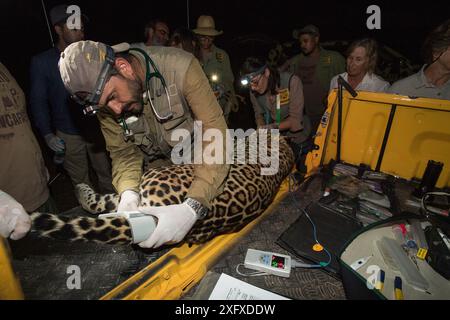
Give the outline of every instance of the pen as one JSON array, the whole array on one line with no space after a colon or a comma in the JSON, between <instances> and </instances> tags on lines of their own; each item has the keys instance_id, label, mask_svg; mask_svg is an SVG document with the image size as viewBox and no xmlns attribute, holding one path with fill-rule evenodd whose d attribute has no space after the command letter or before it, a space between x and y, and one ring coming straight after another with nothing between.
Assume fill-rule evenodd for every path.
<instances>
[{"instance_id":1,"label":"pen","mask_svg":"<svg viewBox=\"0 0 450 320\"><path fill-rule=\"evenodd\" d=\"M402 300L404 299L402 289L402 280L400 277L396 276L394 282L394 288L395 298L397 300Z\"/></svg>"},{"instance_id":2,"label":"pen","mask_svg":"<svg viewBox=\"0 0 450 320\"><path fill-rule=\"evenodd\" d=\"M385 273L381 268L380 271L378 273L377 278L376 289L380 291L382 291L384 286L385 277Z\"/></svg>"}]
</instances>

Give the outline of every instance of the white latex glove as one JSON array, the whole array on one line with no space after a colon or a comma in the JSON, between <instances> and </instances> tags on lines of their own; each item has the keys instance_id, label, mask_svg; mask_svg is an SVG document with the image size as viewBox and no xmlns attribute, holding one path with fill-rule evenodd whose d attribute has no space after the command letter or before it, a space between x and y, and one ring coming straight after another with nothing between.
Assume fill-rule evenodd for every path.
<instances>
[{"instance_id":1,"label":"white latex glove","mask_svg":"<svg viewBox=\"0 0 450 320\"><path fill-rule=\"evenodd\" d=\"M9 237L14 240L18 240L22 238L27 234L31 227L31 220L29 216L24 209L22 205L9 195L4 192L0 190L0 235L6 238Z\"/></svg>"},{"instance_id":2,"label":"white latex glove","mask_svg":"<svg viewBox=\"0 0 450 320\"><path fill-rule=\"evenodd\" d=\"M51 133L46 135L44 137L47 144L50 149L56 152L62 152L66 149L65 148L64 140L57 136Z\"/></svg>"},{"instance_id":3,"label":"white latex glove","mask_svg":"<svg viewBox=\"0 0 450 320\"><path fill-rule=\"evenodd\" d=\"M117 210L117 212L137 211L139 206L140 198L139 194L137 192L130 190L126 190L121 193L121 196Z\"/></svg>"},{"instance_id":4,"label":"white latex glove","mask_svg":"<svg viewBox=\"0 0 450 320\"><path fill-rule=\"evenodd\" d=\"M194 210L185 203L181 204L158 207L139 207L139 211L143 212L143 213L152 215L158 218L158 220L156 228L150 237L146 240L140 243L139 246L143 248L156 248L166 243L176 243L182 241L186 235L191 229L197 220L197 216Z\"/></svg>"}]
</instances>

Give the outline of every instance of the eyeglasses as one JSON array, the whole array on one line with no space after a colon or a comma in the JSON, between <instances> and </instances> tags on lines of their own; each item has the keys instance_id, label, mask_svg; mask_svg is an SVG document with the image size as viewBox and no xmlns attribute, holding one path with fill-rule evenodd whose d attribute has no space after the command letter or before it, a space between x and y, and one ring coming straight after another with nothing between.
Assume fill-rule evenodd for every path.
<instances>
[{"instance_id":1,"label":"eyeglasses","mask_svg":"<svg viewBox=\"0 0 450 320\"><path fill-rule=\"evenodd\" d=\"M258 76L253 77L250 81L250 85L255 86L257 86L259 83L262 77L262 74L261 74Z\"/></svg>"},{"instance_id":2,"label":"eyeglasses","mask_svg":"<svg viewBox=\"0 0 450 320\"><path fill-rule=\"evenodd\" d=\"M214 39L214 37L213 36L199 35L198 38L200 40L208 40L213 41Z\"/></svg>"}]
</instances>

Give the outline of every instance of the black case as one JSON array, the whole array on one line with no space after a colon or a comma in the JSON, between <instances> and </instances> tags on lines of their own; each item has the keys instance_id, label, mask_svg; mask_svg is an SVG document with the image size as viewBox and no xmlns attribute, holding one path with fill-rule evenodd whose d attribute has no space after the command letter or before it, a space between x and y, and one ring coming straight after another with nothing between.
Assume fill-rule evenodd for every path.
<instances>
[{"instance_id":1,"label":"black case","mask_svg":"<svg viewBox=\"0 0 450 320\"><path fill-rule=\"evenodd\" d=\"M349 245L360 235L377 227L410 219L420 219L421 217L415 214L406 213L375 223L371 224L365 227L351 237L342 248L338 256L339 256L340 273L341 275L345 293L347 298L353 300L386 300L386 298L376 290L372 290L367 287L367 280L354 271L350 266L341 259L342 255Z\"/></svg>"}]
</instances>

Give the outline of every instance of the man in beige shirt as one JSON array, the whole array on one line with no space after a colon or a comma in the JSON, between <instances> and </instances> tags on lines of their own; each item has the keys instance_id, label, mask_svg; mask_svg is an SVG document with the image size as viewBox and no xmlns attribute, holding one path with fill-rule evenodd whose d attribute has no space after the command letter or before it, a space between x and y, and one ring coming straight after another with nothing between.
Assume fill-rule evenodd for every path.
<instances>
[{"instance_id":1,"label":"man in beige shirt","mask_svg":"<svg viewBox=\"0 0 450 320\"><path fill-rule=\"evenodd\" d=\"M66 87L76 100L85 106L86 112L96 112L100 121L104 137L112 160L113 184L121 196L118 211L137 211L140 202L138 190L143 170L143 162L149 167L155 166L162 161L166 163L178 141L171 141L171 134L177 129L184 129L193 133L194 121L201 121L202 132L214 128L219 130L225 138L227 126L221 110L198 61L189 53L169 47L150 47L145 50L136 48L130 49L128 44L111 47L104 44L90 41L81 41L70 46L62 53L59 65L61 76ZM222 190L224 181L229 169L224 157L222 164L195 164L194 178L183 204L139 209L158 218L158 224L153 234L145 241L139 244L143 247L157 247L165 243L181 241L197 220L202 218L216 195ZM203 142L203 150L209 143ZM224 144L222 155L226 156Z\"/></svg>"},{"instance_id":2,"label":"man in beige shirt","mask_svg":"<svg viewBox=\"0 0 450 320\"><path fill-rule=\"evenodd\" d=\"M26 110L26 105L25 96L22 90L16 81L2 63L0 63L0 176L0 189L7 193L21 204L27 212L42 211L57 213L56 205L50 195L47 185L48 177L48 173L43 160L40 147L33 133Z\"/></svg>"}]
</instances>

